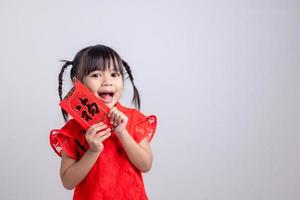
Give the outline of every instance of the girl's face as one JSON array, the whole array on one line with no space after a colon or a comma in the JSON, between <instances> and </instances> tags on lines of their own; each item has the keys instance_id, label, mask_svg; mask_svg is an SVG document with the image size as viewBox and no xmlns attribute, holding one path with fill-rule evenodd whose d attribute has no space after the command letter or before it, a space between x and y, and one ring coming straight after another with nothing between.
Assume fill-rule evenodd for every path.
<instances>
[{"instance_id":1,"label":"girl's face","mask_svg":"<svg viewBox=\"0 0 300 200\"><path fill-rule=\"evenodd\" d=\"M89 88L97 98L101 100L110 108L112 108L119 100L122 94L123 88L123 78L120 72L114 70L113 68L102 71L98 70L92 72L83 78L83 82L85 86Z\"/></svg>"}]
</instances>

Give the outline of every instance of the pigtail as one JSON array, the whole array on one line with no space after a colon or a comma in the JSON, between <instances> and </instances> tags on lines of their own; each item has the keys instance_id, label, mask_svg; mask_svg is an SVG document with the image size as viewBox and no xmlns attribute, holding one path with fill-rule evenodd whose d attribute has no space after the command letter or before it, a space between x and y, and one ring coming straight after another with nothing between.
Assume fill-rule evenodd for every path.
<instances>
[{"instance_id":1,"label":"pigtail","mask_svg":"<svg viewBox=\"0 0 300 200\"><path fill-rule=\"evenodd\" d=\"M64 99L62 97L62 89L63 79L63 75L65 70L68 66L73 64L73 62L65 60L59 60L66 63L62 66L62 67L58 77L58 91L60 99L60 100ZM61 110L62 114L65 121L69 120L68 119L68 116L67 112L62 109Z\"/></svg>"},{"instance_id":2,"label":"pigtail","mask_svg":"<svg viewBox=\"0 0 300 200\"><path fill-rule=\"evenodd\" d=\"M125 68L127 72L133 87L134 92L132 100L132 102L139 111L140 108L140 96L138 91L134 83L134 78L133 78L131 70L129 65L123 60L122 59L122 63Z\"/></svg>"}]
</instances>

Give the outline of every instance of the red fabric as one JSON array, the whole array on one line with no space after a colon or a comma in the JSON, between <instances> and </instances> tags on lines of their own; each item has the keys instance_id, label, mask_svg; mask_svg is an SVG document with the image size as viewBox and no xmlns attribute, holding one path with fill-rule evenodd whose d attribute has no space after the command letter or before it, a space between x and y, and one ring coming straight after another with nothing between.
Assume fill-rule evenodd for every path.
<instances>
[{"instance_id":1,"label":"red fabric","mask_svg":"<svg viewBox=\"0 0 300 200\"><path fill-rule=\"evenodd\" d=\"M104 149L101 153L98 159L84 180L76 186L73 198L75 200L109 200L113 199L124 200L147 200L148 198L144 186L142 174L129 160L125 151L121 143L113 131L112 134L108 139L104 141ZM50 143L56 153L61 157L61 150L64 150L68 156L76 160L80 159L88 148L88 144L85 140L84 129L73 119L65 124L60 130L56 129L52 130L50 134ZM126 114L129 120L126 128L135 141L138 143L147 136L152 140L154 134L156 129L156 117L153 115L147 117L135 109L124 108L121 104L117 103L116 106L119 110Z\"/></svg>"}]
</instances>

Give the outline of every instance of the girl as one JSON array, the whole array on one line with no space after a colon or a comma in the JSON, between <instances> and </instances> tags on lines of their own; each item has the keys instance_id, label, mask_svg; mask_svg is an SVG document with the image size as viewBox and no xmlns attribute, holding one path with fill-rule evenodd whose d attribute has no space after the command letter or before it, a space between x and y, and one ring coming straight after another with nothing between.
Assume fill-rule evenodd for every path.
<instances>
[{"instance_id":1,"label":"girl","mask_svg":"<svg viewBox=\"0 0 300 200\"><path fill-rule=\"evenodd\" d=\"M79 80L98 98L104 102L110 109L108 116L113 128L111 129L102 123L91 125L86 132L74 119L68 121L68 114L62 109L62 113L66 123L61 129L52 130L50 134L50 144L58 155L62 157L60 171L60 175L63 186L67 189L75 189L73 197L74 200L108 200L112 199L125 200L141 200L148 199L145 191L142 174L150 170L152 165L153 155L149 144L156 130L156 118L154 115L146 116L137 110L125 107L118 102L123 92L124 78L124 68L132 84L134 91L132 100L138 110L140 107L140 99L138 91L134 83L130 67L114 50L106 46L100 45L85 48L78 52L73 61L66 61L59 74L59 84L58 89L60 98L62 101L62 83L64 70L70 65L72 65L70 76L72 81Z\"/></svg>"}]
</instances>

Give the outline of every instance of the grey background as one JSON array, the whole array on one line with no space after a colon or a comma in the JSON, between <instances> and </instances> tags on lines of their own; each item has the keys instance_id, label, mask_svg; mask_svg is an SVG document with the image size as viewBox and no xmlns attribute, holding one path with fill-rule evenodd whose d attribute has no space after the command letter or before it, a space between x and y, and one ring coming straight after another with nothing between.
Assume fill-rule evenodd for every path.
<instances>
[{"instance_id":1,"label":"grey background","mask_svg":"<svg viewBox=\"0 0 300 200\"><path fill-rule=\"evenodd\" d=\"M77 51L86 46L96 44L103 44L113 47L132 67L136 82L142 97L142 111L147 114L157 114L159 121L158 129L151 144L154 154L154 161L152 170L144 175L145 183L150 199L168 200L178 199L225 200L283 200L300 200L300 160L299 156L300 144L299 128L300 120L299 95L300 73L300 1L279 0L225 1L168 1L164 0L140 1L24 1L0 0L0 21L1 27L0 40L1 142L0 199L10 200L21 199L71 199L72 191L65 190L60 183L59 174L60 159L54 154L49 145L48 137L50 129L62 127L63 121L58 107L57 76L61 66L58 59L72 59ZM127 82L123 103L129 106L132 93L131 85ZM65 92L70 88L70 82L64 86ZM69 81L67 73L64 80Z\"/></svg>"}]
</instances>

